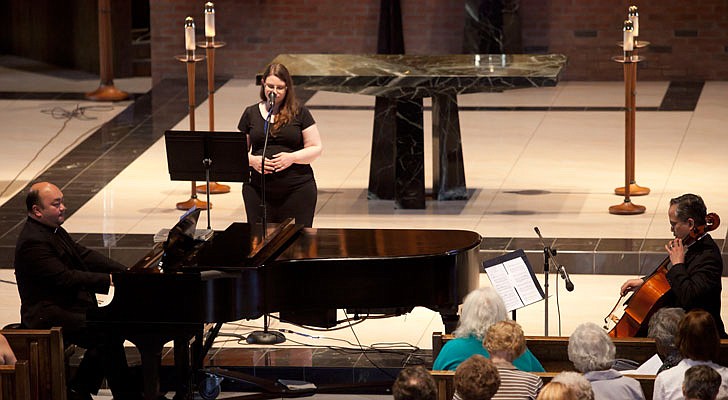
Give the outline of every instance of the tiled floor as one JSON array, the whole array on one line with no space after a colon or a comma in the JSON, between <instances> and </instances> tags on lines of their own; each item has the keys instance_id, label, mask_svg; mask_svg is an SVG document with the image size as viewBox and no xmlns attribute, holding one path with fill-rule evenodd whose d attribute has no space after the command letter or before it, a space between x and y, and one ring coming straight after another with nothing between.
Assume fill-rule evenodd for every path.
<instances>
[{"instance_id":1,"label":"tiled floor","mask_svg":"<svg viewBox=\"0 0 728 400\"><path fill-rule=\"evenodd\" d=\"M467 183L472 195L468 201L428 202L425 210L397 210L390 201L367 201L366 193L373 108L371 97L318 92L307 100L321 131L325 152L313 165L320 190L314 227L457 229L477 230L484 238L482 256L486 258L524 247L543 285L541 246L532 229L536 226L559 249L561 261L572 272L576 290L567 293L552 273L548 334L568 334L579 322L600 322L613 305L620 282L654 267L663 257L661 246L670 235L666 212L669 198L687 192L701 193L712 212L728 214L728 187L723 183L728 169L724 154L728 144L728 82L688 83L638 82L636 182L653 190L648 196L631 198L648 209L644 215L610 216L608 207L623 202L612 190L624 182L624 90L621 82L561 82L557 87L460 96L460 116ZM0 160L0 274L0 323L17 322L19 302L11 269L15 236L24 217L22 189L34 179L50 180L62 187L72 213L64 227L82 242L131 265L150 247L153 233L174 223L181 213L173 205L189 198L189 183L169 181L163 135L165 129L188 129L186 82L166 81L151 90L149 79L116 80L117 88L133 92L133 100L111 104L83 101L83 93L97 88L97 79L82 73L56 70L11 57L0 56L0 113L3 144ZM438 314L417 307L412 314L384 320L371 320L336 331L318 332L273 321L273 328L292 329L285 344L252 352L252 365L300 362L275 356L291 346L315 346L310 355L327 346L344 347L336 350L353 365L370 363L361 351L344 350L395 342L404 364L416 348L430 349L430 333L444 329ZM215 130L235 131L243 106L256 100L258 88L249 80L220 81L215 96ZM231 183L232 193L212 196L211 227L218 230L245 219L239 184ZM518 311L518 320L530 336L544 334L544 306L542 302ZM196 128L206 130L209 120L204 81L198 82ZM260 321L242 321L224 326L223 332L241 337L260 326ZM221 348L245 347L234 337L221 337L212 355ZM62 114L58 119L44 110L83 109L86 120L77 114ZM727 230L725 224L712 234L723 245ZM430 114L426 110L425 123L428 128ZM483 274L482 285L490 284Z\"/></svg>"}]
</instances>

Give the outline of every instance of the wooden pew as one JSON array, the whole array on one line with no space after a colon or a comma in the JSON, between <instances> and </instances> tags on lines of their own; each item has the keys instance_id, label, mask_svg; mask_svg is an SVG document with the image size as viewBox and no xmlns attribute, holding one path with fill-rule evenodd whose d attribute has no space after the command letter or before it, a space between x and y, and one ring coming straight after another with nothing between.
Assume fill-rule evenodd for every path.
<instances>
[{"instance_id":1,"label":"wooden pew","mask_svg":"<svg viewBox=\"0 0 728 400\"><path fill-rule=\"evenodd\" d=\"M28 361L24 360L18 360L15 365L0 365L0 400L31 400L30 383L30 371Z\"/></svg>"},{"instance_id":2,"label":"wooden pew","mask_svg":"<svg viewBox=\"0 0 728 400\"><path fill-rule=\"evenodd\" d=\"M7 339L18 360L27 360L29 369L30 393L32 399L39 400L66 400L65 354L61 328L56 327L46 330L8 329L0 331Z\"/></svg>"},{"instance_id":3,"label":"wooden pew","mask_svg":"<svg viewBox=\"0 0 728 400\"><path fill-rule=\"evenodd\" d=\"M454 383L453 381L454 371L430 371L435 380L438 392L437 397L438 400L451 400L454 393ZM652 400L652 396L654 389L654 384L655 376L649 375L627 375L633 378L637 379L641 386L647 400ZM558 374L557 372L546 372L544 373L536 373L534 374L540 376L545 384L551 381L552 378Z\"/></svg>"},{"instance_id":4,"label":"wooden pew","mask_svg":"<svg viewBox=\"0 0 728 400\"><path fill-rule=\"evenodd\" d=\"M526 336L526 345L548 372L559 372L565 370L574 370L573 364L569 361L567 349L568 345L568 337L542 336ZM656 353L656 347L653 339L645 338L623 338L613 339L616 349L616 358L633 360L641 364L646 361ZM433 335L433 362L446 342L454 337L436 331ZM719 364L724 365L728 362L728 341L721 341L721 347L720 360Z\"/></svg>"}]
</instances>

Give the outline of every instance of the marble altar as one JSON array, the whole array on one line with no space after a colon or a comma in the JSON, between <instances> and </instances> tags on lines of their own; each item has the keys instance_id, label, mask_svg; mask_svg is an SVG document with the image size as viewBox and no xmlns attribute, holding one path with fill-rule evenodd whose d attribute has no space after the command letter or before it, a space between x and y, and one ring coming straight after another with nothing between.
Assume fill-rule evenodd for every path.
<instances>
[{"instance_id":1,"label":"marble altar","mask_svg":"<svg viewBox=\"0 0 728 400\"><path fill-rule=\"evenodd\" d=\"M368 194L369 199L393 199L397 208L425 209L423 98L432 97L433 175L432 196L438 200L467 199L458 113L457 94L478 92L493 92L528 87L556 86L560 72L566 63L566 56L558 54L539 55L501 54L461 55L319 54L281 54L271 61L284 64L289 70L297 87L315 90L372 95L382 99L375 112Z\"/></svg>"}]
</instances>

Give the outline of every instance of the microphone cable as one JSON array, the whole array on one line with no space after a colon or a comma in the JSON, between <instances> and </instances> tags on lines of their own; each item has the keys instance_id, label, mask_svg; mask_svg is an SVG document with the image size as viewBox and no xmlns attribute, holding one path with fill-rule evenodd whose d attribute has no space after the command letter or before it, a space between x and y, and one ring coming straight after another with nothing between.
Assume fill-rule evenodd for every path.
<instances>
[{"instance_id":1,"label":"microphone cable","mask_svg":"<svg viewBox=\"0 0 728 400\"><path fill-rule=\"evenodd\" d=\"M113 110L113 106L88 106L80 107L77 103L76 108L70 111L58 106L47 109L42 109L41 113L50 115L55 119L63 119L64 121L60 129L47 140L35 154L26 164L6 185L0 193L0 198L2 198L10 188L16 183L18 179L38 158L43 151L56 139L60 136L72 119L78 119L84 121L94 120L98 118L86 115L86 111L109 111ZM64 155L68 149L74 147L83 138L85 138L88 133L98 129L102 125L97 125L85 131L62 150L59 154L54 157L43 166L38 173L33 176L29 181L33 181L51 165Z\"/></svg>"}]
</instances>

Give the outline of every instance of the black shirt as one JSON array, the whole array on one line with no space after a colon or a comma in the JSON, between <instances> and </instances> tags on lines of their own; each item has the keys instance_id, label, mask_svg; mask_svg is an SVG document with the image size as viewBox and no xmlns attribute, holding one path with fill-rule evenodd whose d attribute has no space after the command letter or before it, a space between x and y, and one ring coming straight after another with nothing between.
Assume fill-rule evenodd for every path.
<instances>
[{"instance_id":1,"label":"black shirt","mask_svg":"<svg viewBox=\"0 0 728 400\"><path fill-rule=\"evenodd\" d=\"M269 136L265 157L270 158L274 155L281 152L294 152L304 148L302 131L316 123L307 107L302 106L290 122ZM238 128L242 133L249 135L252 155L262 155L265 138L265 119L260 113L259 102L246 108L239 121ZM314 179L313 171L309 164L294 164L282 171L266 175L266 189L283 185L287 187L294 187ZM251 185L260 187L260 174L250 167L251 179Z\"/></svg>"}]
</instances>

